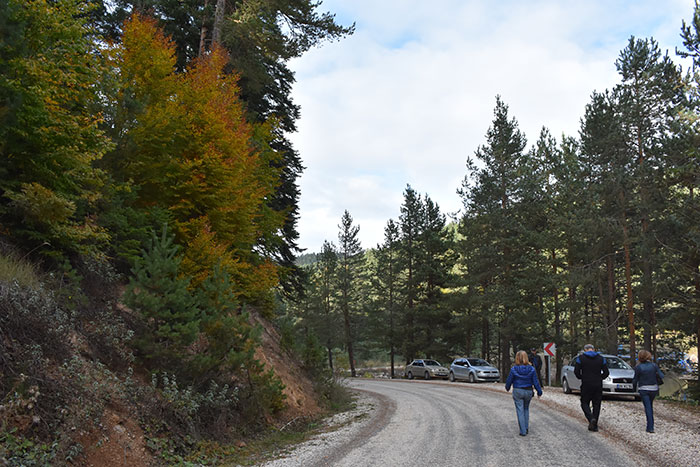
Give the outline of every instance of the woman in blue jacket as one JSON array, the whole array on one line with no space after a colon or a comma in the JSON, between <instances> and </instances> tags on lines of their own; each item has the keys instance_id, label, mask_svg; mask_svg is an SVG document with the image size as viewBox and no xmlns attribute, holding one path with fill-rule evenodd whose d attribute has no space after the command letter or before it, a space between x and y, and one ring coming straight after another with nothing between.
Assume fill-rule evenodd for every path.
<instances>
[{"instance_id":1,"label":"woman in blue jacket","mask_svg":"<svg viewBox=\"0 0 700 467\"><path fill-rule=\"evenodd\" d=\"M645 411L647 424L645 429L649 433L654 433L653 400L658 395L659 387L659 382L663 382L664 375L656 364L651 361L652 357L651 353L646 350L641 350L638 356L639 363L635 368L635 375L633 379L633 383L637 388L643 403Z\"/></svg>"},{"instance_id":2,"label":"woman in blue jacket","mask_svg":"<svg viewBox=\"0 0 700 467\"><path fill-rule=\"evenodd\" d=\"M517 352L515 359L515 364L511 369L506 381L505 388L509 392L512 385L513 389L513 396L520 432L520 436L527 436L529 429L529 405L533 395L533 387L536 389L538 397L541 397L542 391L534 367L530 365L526 352L521 350Z\"/></svg>"}]
</instances>

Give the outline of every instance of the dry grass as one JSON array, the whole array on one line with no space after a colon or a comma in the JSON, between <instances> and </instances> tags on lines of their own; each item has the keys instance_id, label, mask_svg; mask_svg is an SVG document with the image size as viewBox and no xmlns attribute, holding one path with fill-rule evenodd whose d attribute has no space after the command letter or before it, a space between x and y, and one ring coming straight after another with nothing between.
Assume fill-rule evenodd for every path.
<instances>
[{"instance_id":1,"label":"dry grass","mask_svg":"<svg viewBox=\"0 0 700 467\"><path fill-rule=\"evenodd\" d=\"M0 254L0 281L8 282L17 281L21 286L33 288L38 288L42 282L36 267L28 262L10 255Z\"/></svg>"}]
</instances>

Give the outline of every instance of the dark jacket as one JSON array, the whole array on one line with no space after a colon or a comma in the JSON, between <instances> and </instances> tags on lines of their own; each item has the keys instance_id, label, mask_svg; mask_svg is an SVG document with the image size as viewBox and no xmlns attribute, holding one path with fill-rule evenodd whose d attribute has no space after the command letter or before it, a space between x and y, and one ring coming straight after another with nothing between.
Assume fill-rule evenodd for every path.
<instances>
[{"instance_id":1,"label":"dark jacket","mask_svg":"<svg viewBox=\"0 0 700 467\"><path fill-rule=\"evenodd\" d=\"M602 381L609 376L609 371L605 358L597 352L593 351L588 351L579 355L576 359L574 369L574 373L582 382L582 386L587 386L602 387Z\"/></svg>"},{"instance_id":2,"label":"dark jacket","mask_svg":"<svg viewBox=\"0 0 700 467\"><path fill-rule=\"evenodd\" d=\"M515 388L529 389L534 386L538 395L542 396L542 389L539 383L534 367L530 365L514 365L511 369L506 381L505 387L508 392L510 390L511 386Z\"/></svg>"},{"instance_id":3,"label":"dark jacket","mask_svg":"<svg viewBox=\"0 0 700 467\"><path fill-rule=\"evenodd\" d=\"M664 376L663 374L655 363L647 361L639 364L635 368L635 375L633 380L634 387L643 386L657 385L657 375L663 380Z\"/></svg>"},{"instance_id":4,"label":"dark jacket","mask_svg":"<svg viewBox=\"0 0 700 467\"><path fill-rule=\"evenodd\" d=\"M529 357L532 364L536 370L538 372L539 372L542 366L542 361L541 357L537 354L533 354L529 354L528 357Z\"/></svg>"}]
</instances>

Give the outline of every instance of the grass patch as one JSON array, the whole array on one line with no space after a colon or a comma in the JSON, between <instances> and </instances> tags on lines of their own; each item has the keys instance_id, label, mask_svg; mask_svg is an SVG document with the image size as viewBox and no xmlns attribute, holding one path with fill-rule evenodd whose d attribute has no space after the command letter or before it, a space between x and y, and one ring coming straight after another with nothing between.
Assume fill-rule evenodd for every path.
<instances>
[{"instance_id":1,"label":"grass patch","mask_svg":"<svg viewBox=\"0 0 700 467\"><path fill-rule=\"evenodd\" d=\"M10 255L0 254L0 281L4 281L9 282L16 281L22 286L36 289L40 286L41 282L38 272L35 266L28 262Z\"/></svg>"},{"instance_id":2,"label":"grass patch","mask_svg":"<svg viewBox=\"0 0 700 467\"><path fill-rule=\"evenodd\" d=\"M356 406L354 397L345 387L335 383L332 387L334 391L329 412L319 417L295 419L280 429L270 429L250 439L230 445L220 445L216 443L205 442L200 444L195 452L186 459L194 465L247 466L255 465L289 455L297 445L324 432L338 430L344 426L365 418L368 414L360 414L338 425L328 426L322 421L331 415L353 410Z\"/></svg>"},{"instance_id":3,"label":"grass patch","mask_svg":"<svg viewBox=\"0 0 700 467\"><path fill-rule=\"evenodd\" d=\"M297 423L293 427L285 429L271 429L251 439L231 445L219 445L215 443L208 443L200 445L198 450L188 460L194 462L200 462L204 461L205 465L238 466L250 466L285 456L291 452L294 446L307 440L323 431L323 426L319 419Z\"/></svg>"}]
</instances>

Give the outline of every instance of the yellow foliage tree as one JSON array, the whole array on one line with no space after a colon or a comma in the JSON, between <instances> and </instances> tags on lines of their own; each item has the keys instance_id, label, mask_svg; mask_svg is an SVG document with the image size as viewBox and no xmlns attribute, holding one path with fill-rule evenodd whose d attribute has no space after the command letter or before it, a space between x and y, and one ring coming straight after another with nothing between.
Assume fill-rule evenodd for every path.
<instances>
[{"instance_id":1,"label":"yellow foliage tree","mask_svg":"<svg viewBox=\"0 0 700 467\"><path fill-rule=\"evenodd\" d=\"M117 151L110 156L117 179L132 181L139 193L137 204L145 208L156 206L169 210L175 222L174 228L178 242L185 247L183 270L194 278L194 283L201 283L218 262L231 274L239 296L255 300L263 299L277 282L277 268L259 252L259 242L281 229L284 214L270 210L265 202L274 192L279 175L277 155L269 146L275 123L258 125L247 123L235 76L223 72L229 58L223 49L216 48L192 64L184 74L175 71L175 47L151 19L135 15L124 25L124 42L113 50L114 65L120 72L120 89L115 120L120 138Z\"/></svg>"}]
</instances>

